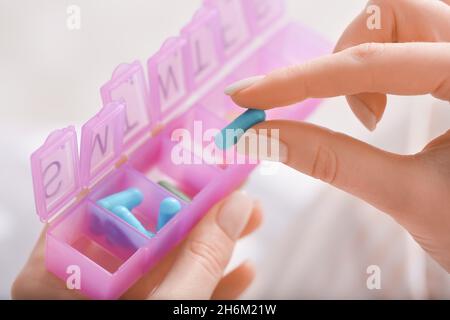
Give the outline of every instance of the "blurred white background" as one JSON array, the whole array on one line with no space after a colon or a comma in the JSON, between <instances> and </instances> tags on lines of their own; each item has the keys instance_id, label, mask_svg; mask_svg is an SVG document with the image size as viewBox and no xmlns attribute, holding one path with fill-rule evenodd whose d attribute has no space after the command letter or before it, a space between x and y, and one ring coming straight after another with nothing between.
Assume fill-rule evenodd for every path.
<instances>
[{"instance_id":1,"label":"blurred white background","mask_svg":"<svg viewBox=\"0 0 450 320\"><path fill-rule=\"evenodd\" d=\"M11 283L26 260L42 227L35 213L29 161L30 153L40 145L51 130L73 124L79 126L96 112L100 105L99 87L109 78L116 65L136 59L144 61L157 50L166 38L177 33L200 5L201 0L126 0L13 0L0 0L0 298L9 299ZM298 173L283 167L277 176L269 178L255 171L246 187L250 194L263 199L265 222L260 230L240 244L232 263L248 258L256 264L258 275L254 284L246 294L245 298L403 298L450 297L448 275L425 256L405 232L388 217L359 200ZM447 130L450 117L448 105L427 97L391 98L385 117L375 133L368 133L351 114L343 98L330 99L312 116L311 121L348 134L393 152L408 153L419 151L429 139ZM316 29L332 42L336 41L346 26L364 7L364 0L335 1L331 0L291 0L288 7L290 16ZM382 290L366 289L366 268L372 264L380 265L382 272ZM66 7L72 3L81 7L81 31L69 31L66 26Z\"/></svg>"}]
</instances>

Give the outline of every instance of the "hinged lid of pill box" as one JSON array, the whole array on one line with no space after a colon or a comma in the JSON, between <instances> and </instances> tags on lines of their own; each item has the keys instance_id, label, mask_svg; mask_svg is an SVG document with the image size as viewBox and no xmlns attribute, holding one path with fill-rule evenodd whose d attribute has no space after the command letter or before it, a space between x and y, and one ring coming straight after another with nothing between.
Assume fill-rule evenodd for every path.
<instances>
[{"instance_id":1,"label":"hinged lid of pill box","mask_svg":"<svg viewBox=\"0 0 450 320\"><path fill-rule=\"evenodd\" d=\"M80 159L78 154L77 135L73 127L55 131L32 156L32 172L37 211L42 221L47 221L65 210L85 194L83 190L89 188L112 170L122 155L130 153L151 137L158 129L160 125L169 121L174 116L195 104L197 98L212 88L214 82L225 76L227 68L232 70L237 67L236 61L249 46L262 34L273 27L274 23L282 17L284 12L283 0L205 0L203 5L188 24L183 28L179 36L168 39L156 54L147 60L147 73L139 61L119 65L113 73L111 79L100 89L104 108L82 127Z\"/></svg>"},{"instance_id":2,"label":"hinged lid of pill box","mask_svg":"<svg viewBox=\"0 0 450 320\"><path fill-rule=\"evenodd\" d=\"M31 160L33 181L37 213L40 217L41 221L45 222L63 211L72 204L76 202L84 188L88 188L111 169L121 153L124 117L124 105L112 103L107 105L84 125L82 129L81 160L79 158L77 136L74 126L52 132L43 145L31 155Z\"/></svg>"},{"instance_id":3,"label":"hinged lid of pill box","mask_svg":"<svg viewBox=\"0 0 450 320\"><path fill-rule=\"evenodd\" d=\"M144 138L148 138L154 125L158 122L159 116L158 110L150 107L150 101L145 77L143 68L138 60L130 64L122 64L117 67L113 73L110 81L103 85L100 91L104 106L113 102L122 103L125 107L123 127L123 140L122 151L124 152L131 147Z\"/></svg>"},{"instance_id":4,"label":"hinged lid of pill box","mask_svg":"<svg viewBox=\"0 0 450 320\"><path fill-rule=\"evenodd\" d=\"M196 95L214 82L219 80L220 73L239 55L240 51L247 47L261 34L272 27L274 22L281 19L284 13L284 0L205 0L202 7L198 10L191 20L181 31L179 36L167 39L158 52L148 59L146 73L139 61L119 65L108 82L101 87L101 95L104 104L116 101L125 104L125 126L123 152L128 154L157 131L160 126L195 104Z\"/></svg>"},{"instance_id":5,"label":"hinged lid of pill box","mask_svg":"<svg viewBox=\"0 0 450 320\"><path fill-rule=\"evenodd\" d=\"M37 212L42 221L46 221L56 212L62 208L81 191L81 187L79 171L79 164L77 140L76 132L74 126L68 128L57 130L50 134L43 146L34 152L31 157L34 191Z\"/></svg>"},{"instance_id":6,"label":"hinged lid of pill box","mask_svg":"<svg viewBox=\"0 0 450 320\"><path fill-rule=\"evenodd\" d=\"M89 188L91 187L108 173L114 169L114 165L121 156L123 143L125 118L125 106L121 103L115 103L113 102L108 104L96 115L83 125L82 129L81 138L80 166L81 180L84 187Z\"/></svg>"}]
</instances>

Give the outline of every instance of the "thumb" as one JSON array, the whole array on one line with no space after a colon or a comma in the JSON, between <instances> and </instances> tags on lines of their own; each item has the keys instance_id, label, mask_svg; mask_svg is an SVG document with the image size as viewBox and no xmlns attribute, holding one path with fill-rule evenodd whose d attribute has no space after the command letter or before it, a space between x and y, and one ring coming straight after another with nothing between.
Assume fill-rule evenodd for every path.
<instances>
[{"instance_id":1,"label":"thumb","mask_svg":"<svg viewBox=\"0 0 450 320\"><path fill-rule=\"evenodd\" d=\"M231 257L234 246L240 235L244 230L253 212L254 202L243 192L237 190L221 203L212 208L202 221L196 226L183 244L179 253L171 269L157 289L153 292L149 298L154 299L210 299L217 286Z\"/></svg>"},{"instance_id":2,"label":"thumb","mask_svg":"<svg viewBox=\"0 0 450 320\"><path fill-rule=\"evenodd\" d=\"M408 208L414 204L415 192L410 186L420 185L420 171L416 162L415 157L398 155L386 152L343 134L334 132L318 126L302 122L275 120L260 123L247 132L246 135L258 134L262 136L258 141L268 141L263 138L279 136L280 150L283 150L282 161L289 166L301 172L330 184L362 199L383 211L393 214L397 212L408 212ZM248 138L244 135L241 139Z\"/></svg>"}]
</instances>

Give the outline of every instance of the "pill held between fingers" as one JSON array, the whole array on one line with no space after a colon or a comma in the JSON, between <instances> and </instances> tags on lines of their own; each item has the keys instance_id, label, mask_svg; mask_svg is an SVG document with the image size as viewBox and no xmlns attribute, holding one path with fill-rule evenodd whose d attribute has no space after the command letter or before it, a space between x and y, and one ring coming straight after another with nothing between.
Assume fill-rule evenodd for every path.
<instances>
[{"instance_id":1,"label":"pill held between fingers","mask_svg":"<svg viewBox=\"0 0 450 320\"><path fill-rule=\"evenodd\" d=\"M109 210L117 206L123 206L130 210L141 204L143 200L143 194L139 189L135 188L130 188L125 190L108 196L102 199L97 201L97 204Z\"/></svg>"},{"instance_id":2,"label":"pill held between fingers","mask_svg":"<svg viewBox=\"0 0 450 320\"><path fill-rule=\"evenodd\" d=\"M141 232L149 236L149 237L153 237L153 234L145 229L138 219L129 211L129 209L124 206L117 206L109 210L112 212L120 218Z\"/></svg>"},{"instance_id":3,"label":"pill held between fingers","mask_svg":"<svg viewBox=\"0 0 450 320\"><path fill-rule=\"evenodd\" d=\"M158 231L171 219L181 210L181 206L180 202L176 199L172 197L167 197L162 200L160 204L159 211L157 227L157 231Z\"/></svg>"},{"instance_id":4,"label":"pill held between fingers","mask_svg":"<svg viewBox=\"0 0 450 320\"><path fill-rule=\"evenodd\" d=\"M266 120L266 115L264 110L254 109L249 109L246 111L218 133L215 138L215 143L217 147L223 150L227 149L236 144L241 136L249 129L255 125Z\"/></svg>"}]
</instances>

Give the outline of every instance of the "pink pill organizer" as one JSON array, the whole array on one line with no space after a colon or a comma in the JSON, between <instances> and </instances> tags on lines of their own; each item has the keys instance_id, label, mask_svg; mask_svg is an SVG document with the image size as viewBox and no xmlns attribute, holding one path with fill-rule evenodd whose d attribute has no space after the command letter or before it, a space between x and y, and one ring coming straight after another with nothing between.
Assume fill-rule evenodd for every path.
<instances>
[{"instance_id":1,"label":"pink pill organizer","mask_svg":"<svg viewBox=\"0 0 450 320\"><path fill-rule=\"evenodd\" d=\"M157 53L148 59L146 71L139 61L118 65L108 82L101 87L101 95L104 105L100 112L83 125L79 157L76 131L73 126L52 132L45 142L31 157L32 172L37 213L42 221L48 223L46 238L46 268L65 282L74 270L79 270L79 291L88 297L98 299L114 299L119 297L173 248L182 239L213 205L242 184L257 164L248 162L243 164L214 163L203 158L201 149L215 144L213 137L208 141L195 136L194 123L201 123L203 131L213 128L220 130L244 110L236 106L223 92L226 85L243 78L266 73L275 68L300 62L328 52L331 46L316 33L298 24L286 21L283 0L205 0L202 6L178 37L168 39ZM182 210L151 239L109 211L97 205L95 201L133 186L142 191L145 200L131 211L148 231L155 232L160 201L172 194L157 183L161 179L170 182L192 198L191 203L181 200ZM280 118L305 119L320 101L311 99L297 105L267 112L268 119ZM176 128L183 128L194 136L191 145L174 140L172 134ZM171 160L174 150L189 155L191 162L178 164Z\"/></svg>"}]
</instances>

